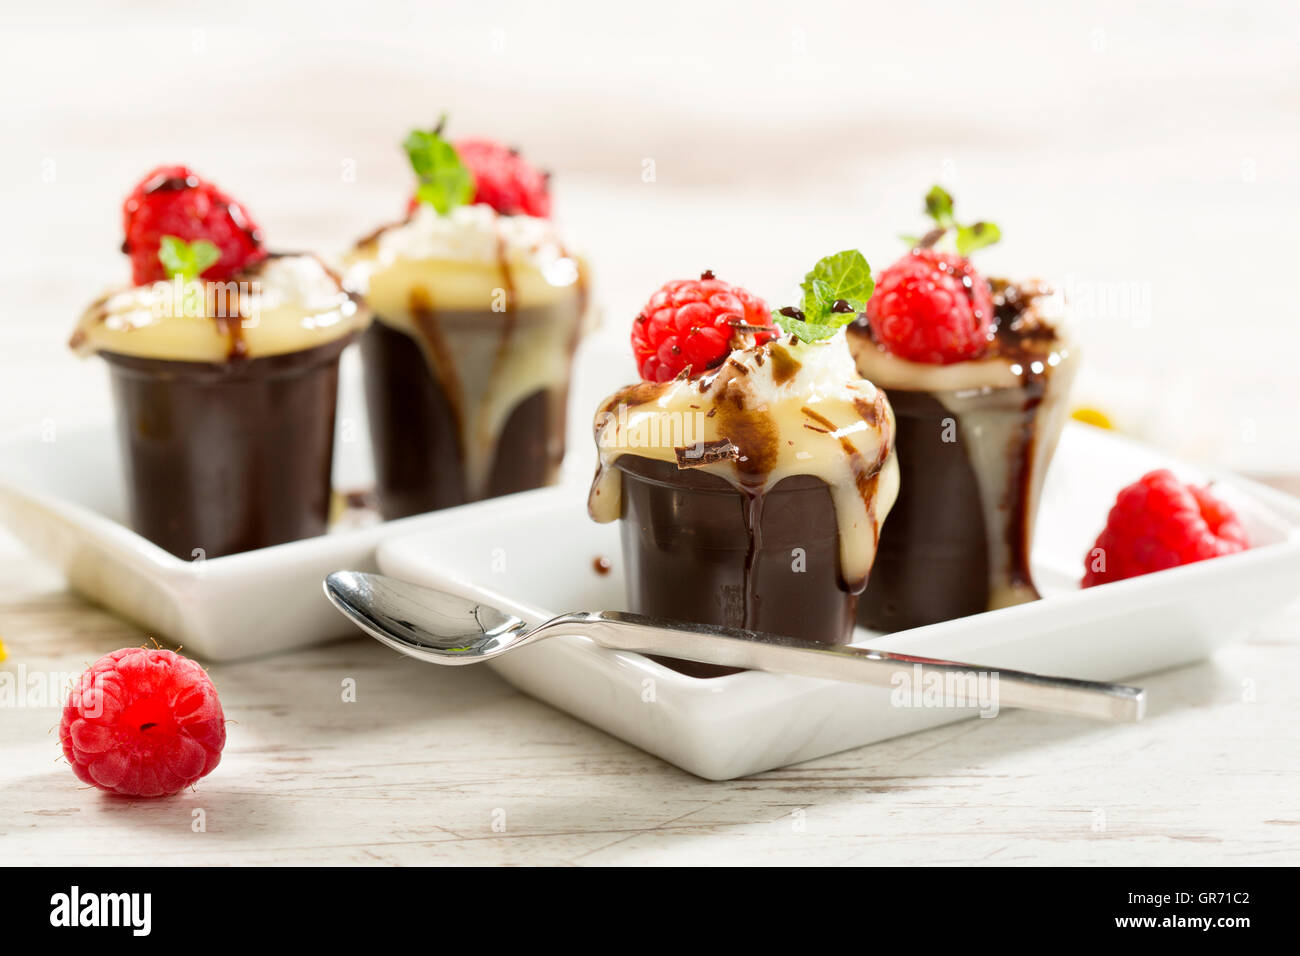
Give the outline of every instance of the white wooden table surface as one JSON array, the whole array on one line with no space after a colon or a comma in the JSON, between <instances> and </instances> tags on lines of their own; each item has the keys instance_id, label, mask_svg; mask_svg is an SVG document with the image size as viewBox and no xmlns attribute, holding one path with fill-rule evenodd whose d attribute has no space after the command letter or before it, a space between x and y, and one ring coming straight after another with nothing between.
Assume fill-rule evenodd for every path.
<instances>
[{"instance_id":1,"label":"white wooden table surface","mask_svg":"<svg viewBox=\"0 0 1300 956\"><path fill-rule=\"evenodd\" d=\"M1287 368L1300 351L1289 225L1300 218L1300 135L1291 47L1300 14L1284 2L1241 12L1204 3L1139 9L1116 0L1085 11L999 0L932 11L926 4L841 7L781 3L743 20L686 0L623 12L591 0L569 18L525 3L477 3L473 11L318 3L298 12L264 4L244 15L73 0L56 8L5 11L0 106L10 138L0 156L0 189L8 225L0 234L0 430L105 417L103 369L72 359L63 344L81 306L120 276L118 204L129 185L155 163L186 160L247 203L277 246L334 250L400 210L409 182L396 146L406 129L451 108L456 130L504 136L555 170L561 221L590 255L608 321L623 322L663 279L709 268L779 300L819 254L859 245L876 265L900 251L894 234L914 227L919 196L936 179L953 187L963 211L999 220L1008 239L986 260L996 269L1057 277L1081 294L1134 293L1088 317L1085 390L1145 437L1186 454L1265 474L1300 473L1300 381ZM57 757L58 706L0 707L0 862L59 863L1300 863L1300 606L1208 663L1147 678L1153 714L1139 727L1108 727L1012 711L729 783L705 783L515 692L485 670L432 671L364 640L211 669L232 725L223 764L193 792L160 802L114 800L82 787ZM145 635L65 592L59 578L0 534L0 636L9 651L5 674L68 674ZM982 30L1000 55L971 67ZM355 678L358 701L342 703L340 683Z\"/></svg>"},{"instance_id":2,"label":"white wooden table surface","mask_svg":"<svg viewBox=\"0 0 1300 956\"><path fill-rule=\"evenodd\" d=\"M1300 864L1300 757L1294 719L1300 696L1300 607L1211 661L1145 679L1154 705L1145 724L1118 727L1019 712L968 721L726 784L703 781L516 692L485 669L429 669L362 638L282 657L210 667L231 724L223 763L194 790L162 801L115 799L80 785L57 753L58 706L0 709L0 863L87 864L719 864ZM109 649L145 642L145 635L65 592L57 578L11 552L0 560L0 612L11 672L42 675L75 672ZM342 702L343 679L356 680L356 702Z\"/></svg>"}]
</instances>

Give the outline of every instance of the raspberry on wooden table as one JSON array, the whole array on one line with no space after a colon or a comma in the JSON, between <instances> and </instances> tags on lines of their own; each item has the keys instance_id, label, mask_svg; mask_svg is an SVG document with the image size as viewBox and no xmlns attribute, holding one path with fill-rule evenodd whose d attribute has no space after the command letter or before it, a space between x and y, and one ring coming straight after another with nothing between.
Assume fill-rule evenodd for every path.
<instances>
[{"instance_id":1,"label":"raspberry on wooden table","mask_svg":"<svg viewBox=\"0 0 1300 956\"><path fill-rule=\"evenodd\" d=\"M226 741L225 717L214 686L202 666L167 649L125 648L100 657L76 682L62 713L60 740L64 754L79 779L100 789L126 796L153 797L171 795L195 783L217 767Z\"/></svg>"}]
</instances>

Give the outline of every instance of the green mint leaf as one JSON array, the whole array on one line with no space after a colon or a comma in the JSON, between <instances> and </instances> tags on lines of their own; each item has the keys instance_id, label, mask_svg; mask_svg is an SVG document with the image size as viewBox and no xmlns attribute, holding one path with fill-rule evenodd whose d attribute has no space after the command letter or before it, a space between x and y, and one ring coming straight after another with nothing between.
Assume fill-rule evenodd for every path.
<instances>
[{"instance_id":1,"label":"green mint leaf","mask_svg":"<svg viewBox=\"0 0 1300 956\"><path fill-rule=\"evenodd\" d=\"M803 342L812 342L828 337L834 333L837 327L812 322L794 317L784 315L778 310L771 313L772 322L787 333L795 336Z\"/></svg>"},{"instance_id":2,"label":"green mint leaf","mask_svg":"<svg viewBox=\"0 0 1300 956\"><path fill-rule=\"evenodd\" d=\"M951 195L939 185L933 185L925 198L925 212L936 222L936 227L920 238L904 236L910 247L955 249L958 255L964 257L977 250L992 245L1001 239L1000 229L993 223L981 221L968 225L959 224L954 216L954 201Z\"/></svg>"},{"instance_id":3,"label":"green mint leaf","mask_svg":"<svg viewBox=\"0 0 1300 956\"><path fill-rule=\"evenodd\" d=\"M788 315L781 310L773 313L773 322L805 343L829 338L846 325L851 323L864 308L874 288L869 264L858 250L849 250L822 258L806 276L801 286L804 294L800 315Z\"/></svg>"},{"instance_id":4,"label":"green mint leaf","mask_svg":"<svg viewBox=\"0 0 1300 956\"><path fill-rule=\"evenodd\" d=\"M830 283L822 279L811 278L811 273L804 283L804 296L802 301L801 310L805 315L805 322L816 325L823 324L830 313L831 306L837 298Z\"/></svg>"},{"instance_id":5,"label":"green mint leaf","mask_svg":"<svg viewBox=\"0 0 1300 956\"><path fill-rule=\"evenodd\" d=\"M956 242L958 254L964 257L977 250L997 243L1001 237L1000 229L994 223L982 222L977 222L968 226L961 226L957 227Z\"/></svg>"},{"instance_id":6,"label":"green mint leaf","mask_svg":"<svg viewBox=\"0 0 1300 956\"><path fill-rule=\"evenodd\" d=\"M402 144L418 180L416 196L419 201L431 204L440 215L446 215L453 209L469 202L474 192L474 178L451 144L441 136L440 129L431 131L413 130Z\"/></svg>"},{"instance_id":7,"label":"green mint leaf","mask_svg":"<svg viewBox=\"0 0 1300 956\"><path fill-rule=\"evenodd\" d=\"M188 243L177 237L169 235L162 237L158 257L168 278L180 276L187 281L196 279L221 258L220 249L209 240L201 239Z\"/></svg>"},{"instance_id":8,"label":"green mint leaf","mask_svg":"<svg viewBox=\"0 0 1300 956\"><path fill-rule=\"evenodd\" d=\"M812 295L825 304L827 311L837 299L847 300L857 311L864 307L874 288L874 283L869 265L861 253L856 250L848 250L821 259L806 276L801 286L805 294L805 304Z\"/></svg>"},{"instance_id":9,"label":"green mint leaf","mask_svg":"<svg viewBox=\"0 0 1300 956\"><path fill-rule=\"evenodd\" d=\"M953 215L954 202L950 194L936 183L925 196L925 212L939 225L945 228L951 227L955 222Z\"/></svg>"}]
</instances>

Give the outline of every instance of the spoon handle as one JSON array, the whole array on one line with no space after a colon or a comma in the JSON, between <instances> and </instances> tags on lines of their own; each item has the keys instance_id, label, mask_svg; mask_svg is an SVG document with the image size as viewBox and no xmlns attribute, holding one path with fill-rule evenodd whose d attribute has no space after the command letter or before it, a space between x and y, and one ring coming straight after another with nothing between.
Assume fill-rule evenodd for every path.
<instances>
[{"instance_id":1,"label":"spoon handle","mask_svg":"<svg viewBox=\"0 0 1300 956\"><path fill-rule=\"evenodd\" d=\"M939 706L1012 707L1119 722L1138 722L1145 713L1145 693L1140 687L1049 676L887 652L851 645L830 645L764 633L684 623L628 613L607 611L565 615L547 623L537 630L577 633L610 648L682 658L705 663L890 687L905 695L904 705L932 705L937 687Z\"/></svg>"}]
</instances>

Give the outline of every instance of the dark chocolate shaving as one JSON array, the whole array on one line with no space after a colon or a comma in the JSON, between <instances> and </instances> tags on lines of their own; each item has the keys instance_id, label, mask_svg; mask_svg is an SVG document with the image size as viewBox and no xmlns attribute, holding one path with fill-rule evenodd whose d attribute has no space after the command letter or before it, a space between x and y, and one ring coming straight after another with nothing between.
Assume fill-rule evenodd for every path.
<instances>
[{"instance_id":1,"label":"dark chocolate shaving","mask_svg":"<svg viewBox=\"0 0 1300 956\"><path fill-rule=\"evenodd\" d=\"M691 446L675 448L677 464L679 468L691 468L709 465L724 461L734 461L739 459L739 449L728 439L724 438L712 441L703 441Z\"/></svg>"}]
</instances>

